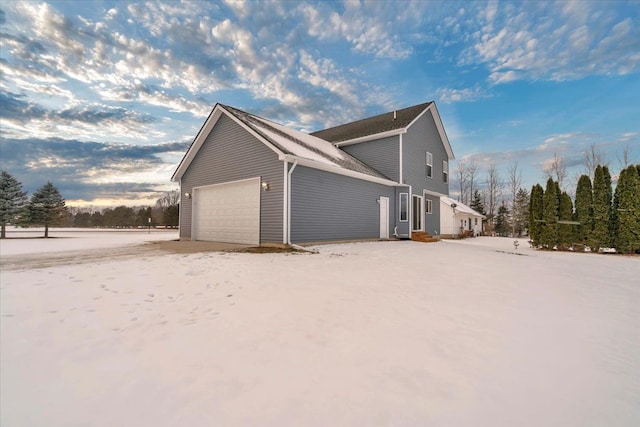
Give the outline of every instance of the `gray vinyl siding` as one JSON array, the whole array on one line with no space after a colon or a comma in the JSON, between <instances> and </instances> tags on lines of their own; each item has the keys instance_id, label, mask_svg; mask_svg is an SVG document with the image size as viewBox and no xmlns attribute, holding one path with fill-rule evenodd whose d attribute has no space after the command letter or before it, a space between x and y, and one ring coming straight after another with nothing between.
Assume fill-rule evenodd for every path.
<instances>
[{"instance_id":1,"label":"gray vinyl siding","mask_svg":"<svg viewBox=\"0 0 640 427\"><path fill-rule=\"evenodd\" d=\"M377 140L349 145L340 147L340 148L383 174L390 179L397 182L399 179L399 136L392 136Z\"/></svg>"},{"instance_id":2,"label":"gray vinyl siding","mask_svg":"<svg viewBox=\"0 0 640 427\"><path fill-rule=\"evenodd\" d=\"M441 234L440 217L441 213L440 204L440 197L424 194L425 202L425 207L427 198L432 201L432 214L427 214L425 211L425 231L433 235L437 235Z\"/></svg>"},{"instance_id":3,"label":"gray vinyl siding","mask_svg":"<svg viewBox=\"0 0 640 427\"><path fill-rule=\"evenodd\" d=\"M192 192L193 187L203 186L257 177L269 183L269 191L260 191L260 243L283 243L283 179L284 169L283 162L278 159L278 155L224 114L215 125L181 179L181 193ZM180 207L180 238L191 238L192 205L190 199L182 197Z\"/></svg>"},{"instance_id":4,"label":"gray vinyl siding","mask_svg":"<svg viewBox=\"0 0 640 427\"><path fill-rule=\"evenodd\" d=\"M407 133L403 135L403 178L405 183L412 186L414 194L422 196L422 190L426 189L447 195L449 194L449 184L443 182L443 160L448 160L448 156L431 113L427 111L409 128ZM426 151L433 154L433 177L428 179L426 171ZM449 182L451 179L451 168L449 174Z\"/></svg>"},{"instance_id":5,"label":"gray vinyl siding","mask_svg":"<svg viewBox=\"0 0 640 427\"><path fill-rule=\"evenodd\" d=\"M379 238L379 205L377 201L380 196L389 197L389 229L392 236L395 223L395 211L393 204L395 199L394 188L349 177L301 166L297 166L292 174L291 187L291 240L298 243L322 241Z\"/></svg>"},{"instance_id":6,"label":"gray vinyl siding","mask_svg":"<svg viewBox=\"0 0 640 427\"><path fill-rule=\"evenodd\" d=\"M432 200L432 214L425 214L424 223L425 231L434 235L440 234L440 204L439 197L423 193L423 189L447 195L449 194L449 184L443 181L443 160L448 160L448 156L439 134L431 112L427 111L413 124L403 136L403 179L405 183L412 186L412 194L425 197ZM433 157L432 179L427 177L426 164L426 152L430 152ZM448 177L450 182L451 176L451 170Z\"/></svg>"}]
</instances>

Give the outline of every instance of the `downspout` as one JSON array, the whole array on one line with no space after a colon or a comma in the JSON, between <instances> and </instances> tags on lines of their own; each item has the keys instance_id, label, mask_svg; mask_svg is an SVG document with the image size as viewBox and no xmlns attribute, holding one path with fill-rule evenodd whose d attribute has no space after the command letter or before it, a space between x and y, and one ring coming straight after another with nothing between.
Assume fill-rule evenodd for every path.
<instances>
[{"instance_id":1,"label":"downspout","mask_svg":"<svg viewBox=\"0 0 640 427\"><path fill-rule=\"evenodd\" d=\"M283 227L282 232L282 243L286 245L288 240L288 206L288 168L289 164L286 160L283 163L283 184L284 182L283 191L283 200L282 223Z\"/></svg>"},{"instance_id":2,"label":"downspout","mask_svg":"<svg viewBox=\"0 0 640 427\"><path fill-rule=\"evenodd\" d=\"M292 167L288 171L287 183L288 181L287 190L287 231L287 244L292 246L291 237L291 189L292 185L291 184L292 174L298 163L297 158L293 163Z\"/></svg>"}]
</instances>

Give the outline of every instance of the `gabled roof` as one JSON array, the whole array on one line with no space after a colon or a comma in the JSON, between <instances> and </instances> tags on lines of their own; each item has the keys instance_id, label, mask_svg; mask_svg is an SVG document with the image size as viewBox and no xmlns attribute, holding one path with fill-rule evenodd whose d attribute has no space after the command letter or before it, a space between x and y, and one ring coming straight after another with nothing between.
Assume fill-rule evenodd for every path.
<instances>
[{"instance_id":1,"label":"gabled roof","mask_svg":"<svg viewBox=\"0 0 640 427\"><path fill-rule=\"evenodd\" d=\"M398 134L406 133L408 128L421 116L427 111L431 111L439 134L450 161L455 158L438 111L435 102L431 101L402 109L378 115L327 129L314 132L310 134L321 138L339 146L368 141Z\"/></svg>"},{"instance_id":2,"label":"gabled roof","mask_svg":"<svg viewBox=\"0 0 640 427\"><path fill-rule=\"evenodd\" d=\"M359 120L327 129L317 131L310 134L326 140L332 143L337 143L352 140L366 136L378 134L396 130L402 130L409 126L432 102L425 103L402 109Z\"/></svg>"},{"instance_id":3,"label":"gabled roof","mask_svg":"<svg viewBox=\"0 0 640 427\"><path fill-rule=\"evenodd\" d=\"M352 176L363 179L368 179L389 185L395 183L381 173L360 161L327 141L287 127L260 117L229 106L217 104L214 108L188 150L172 177L173 182L179 180L186 171L191 162L213 128L222 115L226 115L245 129L277 154L280 160L292 162L296 161L307 166Z\"/></svg>"},{"instance_id":4,"label":"gabled roof","mask_svg":"<svg viewBox=\"0 0 640 427\"><path fill-rule=\"evenodd\" d=\"M440 197L441 202L442 202L453 208L455 204L455 210L458 212L467 214L485 219L487 217L478 212L464 204L448 197Z\"/></svg>"}]
</instances>

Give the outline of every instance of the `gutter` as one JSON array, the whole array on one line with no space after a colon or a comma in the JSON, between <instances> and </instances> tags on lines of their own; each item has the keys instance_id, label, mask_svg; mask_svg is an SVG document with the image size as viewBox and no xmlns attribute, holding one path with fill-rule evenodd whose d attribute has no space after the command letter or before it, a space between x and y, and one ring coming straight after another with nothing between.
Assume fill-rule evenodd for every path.
<instances>
[{"instance_id":1,"label":"gutter","mask_svg":"<svg viewBox=\"0 0 640 427\"><path fill-rule=\"evenodd\" d=\"M288 154L278 158L282 161L290 162L315 169L321 170L366 181L372 182L388 186L396 186L400 183L391 180L370 175L360 172L350 170L334 165L327 164L312 160Z\"/></svg>"}]
</instances>

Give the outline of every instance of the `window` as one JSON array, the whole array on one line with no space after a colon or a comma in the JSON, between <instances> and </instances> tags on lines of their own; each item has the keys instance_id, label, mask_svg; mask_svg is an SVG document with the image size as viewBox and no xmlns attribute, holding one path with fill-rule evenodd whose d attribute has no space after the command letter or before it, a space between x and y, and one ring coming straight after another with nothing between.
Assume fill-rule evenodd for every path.
<instances>
[{"instance_id":1,"label":"window","mask_svg":"<svg viewBox=\"0 0 640 427\"><path fill-rule=\"evenodd\" d=\"M408 193L400 193L399 210L400 208L400 221L404 222L408 221Z\"/></svg>"},{"instance_id":2,"label":"window","mask_svg":"<svg viewBox=\"0 0 640 427\"><path fill-rule=\"evenodd\" d=\"M426 175L428 178L432 178L432 171L433 167L432 166L433 162L433 158L432 153L428 152L426 152Z\"/></svg>"},{"instance_id":3,"label":"window","mask_svg":"<svg viewBox=\"0 0 640 427\"><path fill-rule=\"evenodd\" d=\"M475 225L478 225L478 220L479 219L475 218Z\"/></svg>"},{"instance_id":4,"label":"window","mask_svg":"<svg viewBox=\"0 0 640 427\"><path fill-rule=\"evenodd\" d=\"M444 183L448 183L448 174L449 170L448 166L448 162L446 160L444 161L443 162L443 179Z\"/></svg>"},{"instance_id":5,"label":"window","mask_svg":"<svg viewBox=\"0 0 640 427\"><path fill-rule=\"evenodd\" d=\"M425 199L425 201L426 207L425 205L426 213L428 214L432 214L432 200L428 199Z\"/></svg>"}]
</instances>

